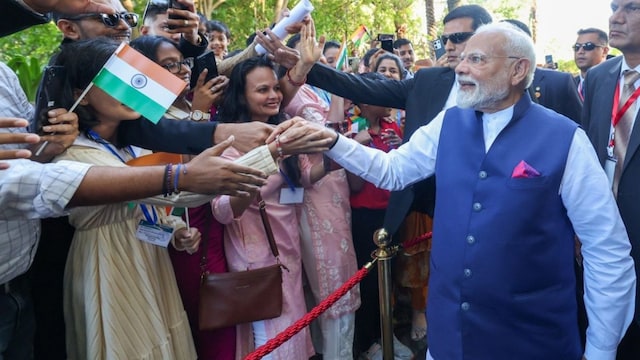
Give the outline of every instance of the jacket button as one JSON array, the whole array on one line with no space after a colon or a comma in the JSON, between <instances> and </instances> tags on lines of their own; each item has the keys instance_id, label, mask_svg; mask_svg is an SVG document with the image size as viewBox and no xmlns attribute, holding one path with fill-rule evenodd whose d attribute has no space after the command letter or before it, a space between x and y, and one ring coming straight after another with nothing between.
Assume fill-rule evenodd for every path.
<instances>
[{"instance_id":1,"label":"jacket button","mask_svg":"<svg viewBox=\"0 0 640 360\"><path fill-rule=\"evenodd\" d=\"M486 176L488 176L486 171L480 171L478 175L480 179L484 179L488 177Z\"/></svg>"},{"instance_id":2,"label":"jacket button","mask_svg":"<svg viewBox=\"0 0 640 360\"><path fill-rule=\"evenodd\" d=\"M473 204L473 210L475 211L479 211L483 208L482 207L481 203L477 202Z\"/></svg>"},{"instance_id":3,"label":"jacket button","mask_svg":"<svg viewBox=\"0 0 640 360\"><path fill-rule=\"evenodd\" d=\"M470 308L470 304L467 302L463 302L461 305L461 309L464 311L468 311Z\"/></svg>"},{"instance_id":4,"label":"jacket button","mask_svg":"<svg viewBox=\"0 0 640 360\"><path fill-rule=\"evenodd\" d=\"M467 268L468 269L464 269L464 276L467 278L471 277L472 273L472 271L471 270Z\"/></svg>"},{"instance_id":5,"label":"jacket button","mask_svg":"<svg viewBox=\"0 0 640 360\"><path fill-rule=\"evenodd\" d=\"M473 244L475 241L475 237L471 235L468 235L466 238L466 239L468 243L469 244Z\"/></svg>"}]
</instances>

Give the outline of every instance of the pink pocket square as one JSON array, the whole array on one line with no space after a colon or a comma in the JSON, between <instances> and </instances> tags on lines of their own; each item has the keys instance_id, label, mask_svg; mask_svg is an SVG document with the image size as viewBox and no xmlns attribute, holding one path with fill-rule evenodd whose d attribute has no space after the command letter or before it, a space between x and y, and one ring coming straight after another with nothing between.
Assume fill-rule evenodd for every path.
<instances>
[{"instance_id":1,"label":"pink pocket square","mask_svg":"<svg viewBox=\"0 0 640 360\"><path fill-rule=\"evenodd\" d=\"M540 173L534 168L523 160L514 168L514 169L512 173L512 178L528 178L539 177Z\"/></svg>"}]
</instances>

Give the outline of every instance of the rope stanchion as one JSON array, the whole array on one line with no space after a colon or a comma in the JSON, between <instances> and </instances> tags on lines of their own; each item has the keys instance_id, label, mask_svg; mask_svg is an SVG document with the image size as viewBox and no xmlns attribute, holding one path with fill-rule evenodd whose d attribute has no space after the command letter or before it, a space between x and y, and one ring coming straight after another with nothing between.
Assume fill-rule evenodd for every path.
<instances>
[{"instance_id":1,"label":"rope stanchion","mask_svg":"<svg viewBox=\"0 0 640 360\"><path fill-rule=\"evenodd\" d=\"M374 258L371 262L367 263L346 282L339 288L326 298L309 312L286 329L281 332L275 337L271 339L248 355L244 360L258 360L270 353L306 327L334 304L352 288L362 280L367 274L377 259Z\"/></svg>"},{"instance_id":2,"label":"rope stanchion","mask_svg":"<svg viewBox=\"0 0 640 360\"><path fill-rule=\"evenodd\" d=\"M401 244L402 248L406 249L414 246L418 244L431 238L432 237L432 233L431 231L414 238L406 241Z\"/></svg>"}]
</instances>

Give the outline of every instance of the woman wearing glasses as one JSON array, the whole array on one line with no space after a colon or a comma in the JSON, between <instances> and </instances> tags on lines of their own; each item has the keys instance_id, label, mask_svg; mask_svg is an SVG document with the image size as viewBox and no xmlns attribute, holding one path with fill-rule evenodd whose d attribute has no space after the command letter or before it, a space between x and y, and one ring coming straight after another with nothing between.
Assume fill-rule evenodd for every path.
<instances>
[{"instance_id":1,"label":"woman wearing glasses","mask_svg":"<svg viewBox=\"0 0 640 360\"><path fill-rule=\"evenodd\" d=\"M196 206L209 201L209 197L186 193L172 194L173 184L183 176L184 167L167 167L167 195L143 199L137 202L78 208L70 212L69 221L76 229L65 268L64 295L67 352L69 359L193 359L197 357L190 330L166 247L170 241L175 248L194 252L200 241L200 233L193 229L187 230L183 222L167 216L164 206ZM68 150L56 158L109 166L127 166L125 162L151 152L136 147L120 145L118 129L121 123L138 119L140 114L125 106L98 88L92 87L76 108L81 134ZM109 39L99 38L71 43L61 50L55 64L66 68L70 90L76 98L84 90L119 45Z\"/></svg>"},{"instance_id":2,"label":"woman wearing glasses","mask_svg":"<svg viewBox=\"0 0 640 360\"><path fill-rule=\"evenodd\" d=\"M169 246L169 251L181 296L188 318L199 358L209 360L233 360L235 356L235 327L206 331L199 331L198 314L199 286L201 273L200 262L201 256L206 256L206 270L210 273L228 272L223 246L223 226L213 218L209 203L187 209L191 227L199 229L207 245L194 252L179 251ZM180 95L166 113L166 117L181 120L208 121L210 117L209 109L220 100L229 80L224 76L218 76L205 83L203 77L207 74L201 73L193 93L193 101L188 101L185 95L189 90L189 85L185 89L184 93ZM131 42L131 46L189 84L192 64L191 59L183 59L182 55L173 42L162 36L142 36Z\"/></svg>"}]
</instances>

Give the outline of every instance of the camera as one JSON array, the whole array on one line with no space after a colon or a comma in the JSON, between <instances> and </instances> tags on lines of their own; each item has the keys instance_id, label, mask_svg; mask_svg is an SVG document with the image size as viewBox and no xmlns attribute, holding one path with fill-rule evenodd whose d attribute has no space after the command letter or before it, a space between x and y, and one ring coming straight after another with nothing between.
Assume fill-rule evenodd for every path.
<instances>
[{"instance_id":1,"label":"camera","mask_svg":"<svg viewBox=\"0 0 640 360\"><path fill-rule=\"evenodd\" d=\"M206 69L208 70L207 74L204 80L204 84L218 75L218 71L214 53L210 51L199 56L195 59L194 64L191 75L191 84L190 82L191 89L195 89L197 82L197 80L203 70Z\"/></svg>"},{"instance_id":2,"label":"camera","mask_svg":"<svg viewBox=\"0 0 640 360\"><path fill-rule=\"evenodd\" d=\"M181 10L186 10L187 6L180 3L176 0L169 0L168 7L171 8ZM171 14L169 16L168 14L168 19L181 19L185 20L185 18L177 15ZM176 29L176 25L168 25L168 29L172 30Z\"/></svg>"},{"instance_id":3,"label":"camera","mask_svg":"<svg viewBox=\"0 0 640 360\"><path fill-rule=\"evenodd\" d=\"M442 57L445 53L446 52L442 43L441 39L437 39L432 42L435 53L435 59L436 61Z\"/></svg>"},{"instance_id":4,"label":"camera","mask_svg":"<svg viewBox=\"0 0 640 360\"><path fill-rule=\"evenodd\" d=\"M377 34L377 39L380 43L383 50L393 53L394 51L393 46L393 42L395 37L394 34Z\"/></svg>"}]
</instances>

